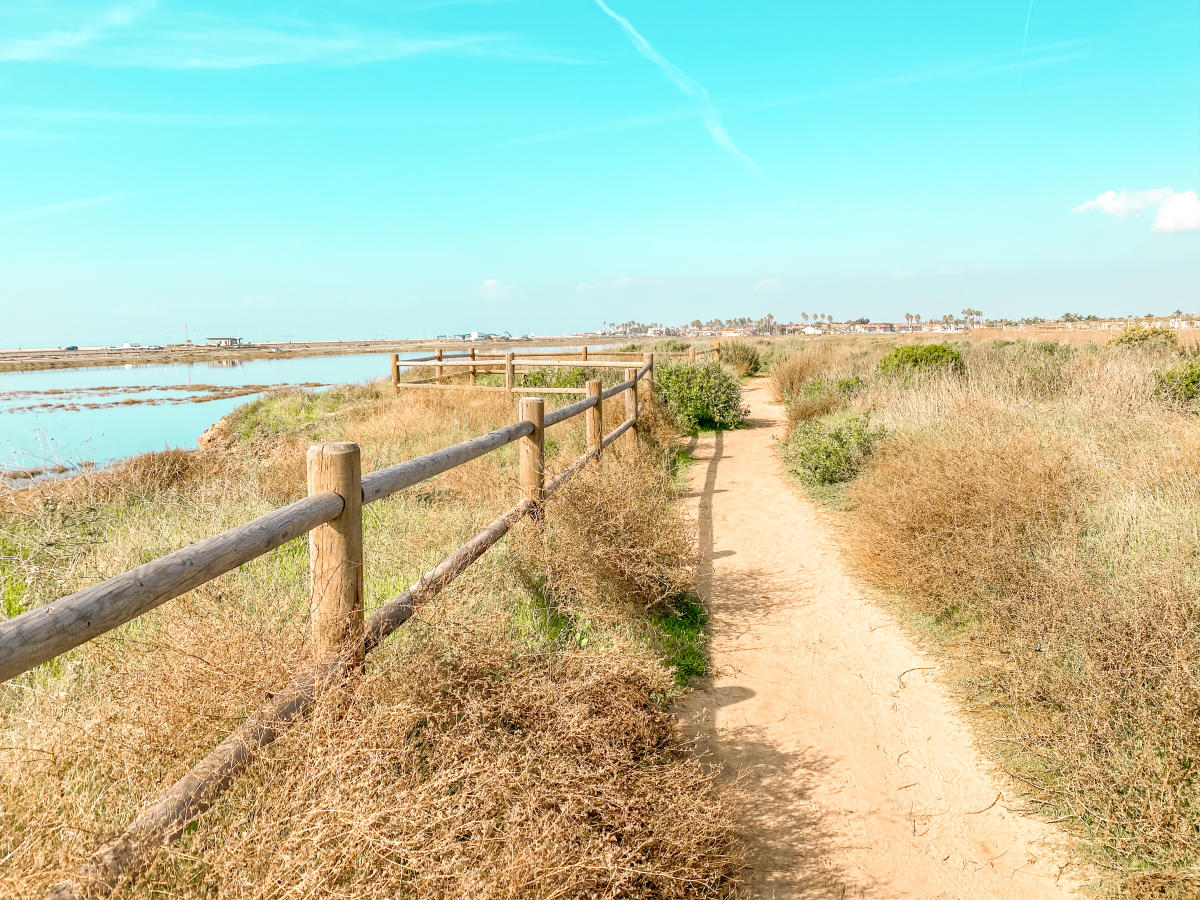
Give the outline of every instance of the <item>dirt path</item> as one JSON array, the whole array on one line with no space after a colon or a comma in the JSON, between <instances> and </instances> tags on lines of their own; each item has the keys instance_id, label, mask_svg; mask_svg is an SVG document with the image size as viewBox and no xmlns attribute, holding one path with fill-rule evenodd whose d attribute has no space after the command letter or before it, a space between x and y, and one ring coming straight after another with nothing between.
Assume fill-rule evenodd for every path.
<instances>
[{"instance_id":1,"label":"dirt path","mask_svg":"<svg viewBox=\"0 0 1200 900\"><path fill-rule=\"evenodd\" d=\"M1071 895L1061 853L1047 845L1057 837L1052 828L1007 810L1008 790L989 771L937 675L935 661L920 652L888 613L877 607L848 575L822 514L785 479L773 439L783 416L761 381L750 385L751 428L703 438L696 444L693 474L704 556L701 586L712 612L712 657L717 676L710 688L692 693L683 712L704 747L732 774L741 773L747 796L743 825L752 849L752 893L757 897L1053 898Z\"/></svg>"}]
</instances>

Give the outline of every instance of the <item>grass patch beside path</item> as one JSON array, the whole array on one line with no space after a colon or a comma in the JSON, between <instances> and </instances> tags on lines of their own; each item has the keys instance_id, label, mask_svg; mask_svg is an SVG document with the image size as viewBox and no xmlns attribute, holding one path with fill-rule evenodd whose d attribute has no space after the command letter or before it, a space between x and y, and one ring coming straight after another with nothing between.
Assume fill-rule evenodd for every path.
<instances>
[{"instance_id":1,"label":"grass patch beside path","mask_svg":"<svg viewBox=\"0 0 1200 900\"><path fill-rule=\"evenodd\" d=\"M780 396L801 398L810 379L863 379L839 413L822 419L816 439L802 412L783 452L797 462L807 490L817 499L835 503L850 566L888 592L899 611L951 659L987 749L1016 779L1030 804L1078 835L1113 894L1138 898L1200 897L1200 766L1197 762L1197 726L1200 716L1200 460L1200 422L1185 390L1191 357L1171 340L1139 334L1137 340L1071 349L1047 342L963 343L931 353L927 364L904 365L902 378L882 371L917 358L910 348L894 351L883 341L832 340L802 348L772 373ZM835 416L867 416L887 433L852 466L832 465L842 457L825 446Z\"/></svg>"},{"instance_id":2,"label":"grass patch beside path","mask_svg":"<svg viewBox=\"0 0 1200 900\"><path fill-rule=\"evenodd\" d=\"M526 521L371 656L363 673L267 749L261 761L127 892L189 898L396 896L441 898L480 896L724 897L738 893L743 859L727 798L678 734L667 705L701 664L703 627L691 600L695 538L677 503L679 458L665 411L650 407L637 440L623 439L553 498L542 525ZM39 896L65 876L306 664L308 656L307 542L300 538L2 687L0 696L0 896ZM199 452L147 454L110 469L8 495L0 512L0 593L6 614L37 606L305 495L304 450L313 439L358 441L365 473L491 430L514 420L510 399L496 392L392 392L384 385L273 395L241 409ZM517 499L517 452L508 446L364 510L365 588L368 611L385 602ZM555 473L586 449L581 420L555 427L546 465ZM624 409L606 408L605 432L619 425Z\"/></svg>"}]
</instances>

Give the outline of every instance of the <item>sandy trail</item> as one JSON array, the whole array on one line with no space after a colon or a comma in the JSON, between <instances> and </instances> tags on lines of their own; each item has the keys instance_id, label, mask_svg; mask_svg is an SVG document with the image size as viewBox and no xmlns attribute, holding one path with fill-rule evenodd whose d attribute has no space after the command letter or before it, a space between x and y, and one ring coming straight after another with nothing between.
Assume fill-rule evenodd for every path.
<instances>
[{"instance_id":1,"label":"sandy trail","mask_svg":"<svg viewBox=\"0 0 1200 900\"><path fill-rule=\"evenodd\" d=\"M711 685L690 695L682 712L706 751L725 767L727 778L740 773L747 795L742 825L752 847L751 889L755 897L1055 898L1073 894L1056 830L1005 808L1010 791L990 772L938 676L936 662L916 648L897 623L850 578L822 514L785 479L774 441L783 417L762 380L749 385L750 428L699 439L692 474L704 559L700 586L712 613L711 653L716 675Z\"/></svg>"}]
</instances>

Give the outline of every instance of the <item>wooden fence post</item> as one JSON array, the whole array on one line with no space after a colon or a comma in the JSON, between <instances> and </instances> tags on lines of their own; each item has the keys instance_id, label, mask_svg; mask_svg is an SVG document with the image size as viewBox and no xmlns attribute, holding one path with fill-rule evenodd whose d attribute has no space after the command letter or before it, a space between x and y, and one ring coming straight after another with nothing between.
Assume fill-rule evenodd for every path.
<instances>
[{"instance_id":1,"label":"wooden fence post","mask_svg":"<svg viewBox=\"0 0 1200 900\"><path fill-rule=\"evenodd\" d=\"M472 385L477 385L477 367L473 364L470 368L470 380ZM476 358L476 350L473 345L469 350L469 357L473 362Z\"/></svg>"},{"instance_id":2,"label":"wooden fence post","mask_svg":"<svg viewBox=\"0 0 1200 900\"><path fill-rule=\"evenodd\" d=\"M531 500L536 505L541 505L544 495L544 399L539 397L525 397L520 400L519 409L519 420L532 422L535 430L529 435L520 439L519 449L520 471L520 486L523 498Z\"/></svg>"},{"instance_id":3,"label":"wooden fence post","mask_svg":"<svg viewBox=\"0 0 1200 900\"><path fill-rule=\"evenodd\" d=\"M588 357L588 349L587 345L583 345L581 349L581 361L587 361Z\"/></svg>"},{"instance_id":4,"label":"wooden fence post","mask_svg":"<svg viewBox=\"0 0 1200 900\"><path fill-rule=\"evenodd\" d=\"M393 353L390 357L390 374L391 384L393 391L398 391L399 379L399 367L398 354Z\"/></svg>"},{"instance_id":5,"label":"wooden fence post","mask_svg":"<svg viewBox=\"0 0 1200 900\"><path fill-rule=\"evenodd\" d=\"M638 382L636 378L637 374L637 368L626 368L625 373L625 380L634 380L634 384L625 392L625 403L626 419L632 419L634 423L629 430L630 438L630 443L636 442L637 430L638 401L637 396Z\"/></svg>"},{"instance_id":6,"label":"wooden fence post","mask_svg":"<svg viewBox=\"0 0 1200 900\"><path fill-rule=\"evenodd\" d=\"M649 367L645 376L648 389L652 394L653 390L654 368L654 354L652 353L645 353L643 359L644 363L648 363Z\"/></svg>"},{"instance_id":7,"label":"wooden fence post","mask_svg":"<svg viewBox=\"0 0 1200 900\"><path fill-rule=\"evenodd\" d=\"M315 658L324 661L350 648L350 664L361 664L365 655L363 640L363 578L361 458L358 444L346 442L315 444L307 452L307 478L309 495L330 491L340 494L344 502L343 511L338 517L309 532L311 619Z\"/></svg>"},{"instance_id":8,"label":"wooden fence post","mask_svg":"<svg viewBox=\"0 0 1200 900\"><path fill-rule=\"evenodd\" d=\"M696 349L694 344L689 344L687 354L689 364L694 364L696 360Z\"/></svg>"},{"instance_id":9,"label":"wooden fence post","mask_svg":"<svg viewBox=\"0 0 1200 900\"><path fill-rule=\"evenodd\" d=\"M586 397L596 399L596 404L585 411L587 446L590 451L594 451L597 455L601 452L603 435L603 399L602 382L598 380L588 380L586 384Z\"/></svg>"},{"instance_id":10,"label":"wooden fence post","mask_svg":"<svg viewBox=\"0 0 1200 900\"><path fill-rule=\"evenodd\" d=\"M511 394L515 385L515 378L514 355L512 351L508 351L505 357L505 389Z\"/></svg>"},{"instance_id":11,"label":"wooden fence post","mask_svg":"<svg viewBox=\"0 0 1200 900\"><path fill-rule=\"evenodd\" d=\"M438 382L443 378L444 368L441 364L435 366L435 378ZM435 360L439 363L443 360L443 351L441 347L435 348Z\"/></svg>"},{"instance_id":12,"label":"wooden fence post","mask_svg":"<svg viewBox=\"0 0 1200 900\"><path fill-rule=\"evenodd\" d=\"M719 341L715 341L714 344L715 359L719 364L721 356L721 346Z\"/></svg>"}]
</instances>

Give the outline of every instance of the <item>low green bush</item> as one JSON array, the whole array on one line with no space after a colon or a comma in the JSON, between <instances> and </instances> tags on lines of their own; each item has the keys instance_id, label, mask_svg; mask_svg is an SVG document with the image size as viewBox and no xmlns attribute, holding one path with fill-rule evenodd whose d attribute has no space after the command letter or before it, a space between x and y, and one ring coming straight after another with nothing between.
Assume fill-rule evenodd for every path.
<instances>
[{"instance_id":1,"label":"low green bush","mask_svg":"<svg viewBox=\"0 0 1200 900\"><path fill-rule=\"evenodd\" d=\"M607 385L618 382L619 369L581 366L574 366L569 368L551 367L541 367L533 369L524 375L523 386L554 388L582 388L588 380L600 380Z\"/></svg>"},{"instance_id":2,"label":"low green bush","mask_svg":"<svg viewBox=\"0 0 1200 900\"><path fill-rule=\"evenodd\" d=\"M798 422L789 434L784 449L784 456L790 471L809 485L830 486L852 480L861 470L875 445L885 434L883 428L871 426L869 413L865 413Z\"/></svg>"},{"instance_id":3,"label":"low green bush","mask_svg":"<svg viewBox=\"0 0 1200 900\"><path fill-rule=\"evenodd\" d=\"M758 348L747 342L741 341L732 341L722 345L720 351L721 361L732 368L740 376L750 376L758 373L762 366L761 356Z\"/></svg>"},{"instance_id":4,"label":"low green bush","mask_svg":"<svg viewBox=\"0 0 1200 900\"><path fill-rule=\"evenodd\" d=\"M688 349L689 344L673 338L661 339L655 344L654 349L656 352L667 353L686 353Z\"/></svg>"},{"instance_id":5,"label":"low green bush","mask_svg":"<svg viewBox=\"0 0 1200 900\"><path fill-rule=\"evenodd\" d=\"M897 346L878 362L878 371L884 374L891 375L920 370L948 369L959 370L963 369L963 360L958 350L946 343Z\"/></svg>"},{"instance_id":6,"label":"low green bush","mask_svg":"<svg viewBox=\"0 0 1200 900\"><path fill-rule=\"evenodd\" d=\"M1147 326L1138 324L1125 327L1109 341L1109 345L1123 345L1140 346L1155 345L1171 347L1177 346L1178 340L1176 332L1172 328L1157 326Z\"/></svg>"},{"instance_id":7,"label":"low green bush","mask_svg":"<svg viewBox=\"0 0 1200 900\"><path fill-rule=\"evenodd\" d=\"M865 380L857 375L837 379L835 387L838 392L847 397L853 396L863 390L865 386Z\"/></svg>"},{"instance_id":8,"label":"low green bush","mask_svg":"<svg viewBox=\"0 0 1200 900\"><path fill-rule=\"evenodd\" d=\"M1156 375L1156 385L1155 394L1162 399L1174 404L1200 409L1200 358L1192 358Z\"/></svg>"},{"instance_id":9,"label":"low green bush","mask_svg":"<svg viewBox=\"0 0 1200 900\"><path fill-rule=\"evenodd\" d=\"M732 429L743 426L750 409L742 401L741 387L737 379L718 364L714 362L702 365L685 363L658 365L655 371L656 390L681 430L687 433L694 433L700 428Z\"/></svg>"}]
</instances>

